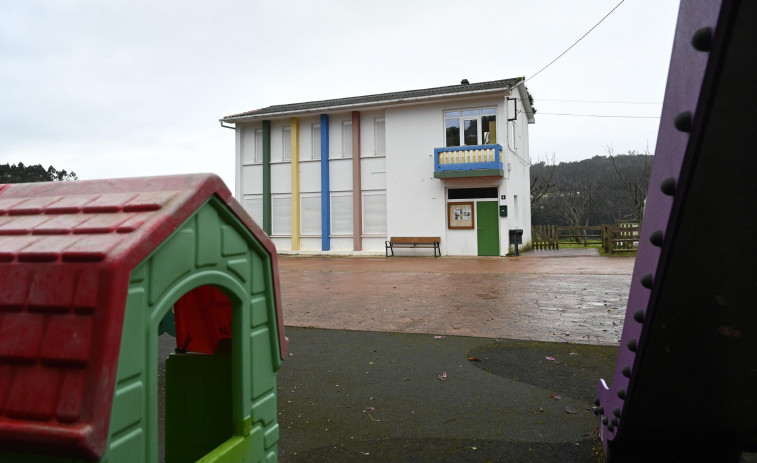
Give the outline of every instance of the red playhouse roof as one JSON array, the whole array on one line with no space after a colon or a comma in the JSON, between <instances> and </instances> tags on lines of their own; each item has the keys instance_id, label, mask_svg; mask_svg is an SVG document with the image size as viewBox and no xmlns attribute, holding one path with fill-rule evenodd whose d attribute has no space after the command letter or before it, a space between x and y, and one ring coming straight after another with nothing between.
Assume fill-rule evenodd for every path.
<instances>
[{"instance_id":1,"label":"red playhouse roof","mask_svg":"<svg viewBox=\"0 0 757 463\"><path fill-rule=\"evenodd\" d=\"M235 200L219 177L209 174L142 178L0 185L0 364L0 444L4 447L33 449L44 443L59 450L60 454L99 460L105 451L120 343L123 315L131 271L213 195L223 202L267 250L271 257L280 355L285 356L287 345L281 311L276 251L272 242Z\"/></svg>"}]
</instances>

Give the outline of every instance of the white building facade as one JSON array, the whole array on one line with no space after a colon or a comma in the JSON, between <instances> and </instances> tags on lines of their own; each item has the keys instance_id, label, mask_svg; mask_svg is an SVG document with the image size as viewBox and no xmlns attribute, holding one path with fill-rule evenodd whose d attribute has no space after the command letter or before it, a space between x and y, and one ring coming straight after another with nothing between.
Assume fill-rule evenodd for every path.
<instances>
[{"instance_id":1,"label":"white building facade","mask_svg":"<svg viewBox=\"0 0 757 463\"><path fill-rule=\"evenodd\" d=\"M511 252L511 230L522 230L522 242L527 245L531 240L528 125L535 121L523 77L479 83L463 82L459 85L331 100L274 106L225 117L220 122L236 130L236 197L282 252L342 252L382 254L390 237L439 237L442 255L480 255L503 256ZM427 249L406 249L394 251L406 255L429 255Z\"/></svg>"}]
</instances>

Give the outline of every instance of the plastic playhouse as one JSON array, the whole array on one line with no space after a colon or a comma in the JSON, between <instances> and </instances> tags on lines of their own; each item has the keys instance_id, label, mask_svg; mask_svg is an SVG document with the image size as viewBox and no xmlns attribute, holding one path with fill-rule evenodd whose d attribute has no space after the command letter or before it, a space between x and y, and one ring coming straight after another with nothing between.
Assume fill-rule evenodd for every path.
<instances>
[{"instance_id":1,"label":"plastic playhouse","mask_svg":"<svg viewBox=\"0 0 757 463\"><path fill-rule=\"evenodd\" d=\"M163 330L173 331L174 321L177 347L166 363L165 461L251 462L276 461L278 434L275 375L288 348L282 318L275 246L235 200L219 178L211 174L110 180L0 185L0 461L5 462L158 462L158 334Z\"/></svg>"}]
</instances>

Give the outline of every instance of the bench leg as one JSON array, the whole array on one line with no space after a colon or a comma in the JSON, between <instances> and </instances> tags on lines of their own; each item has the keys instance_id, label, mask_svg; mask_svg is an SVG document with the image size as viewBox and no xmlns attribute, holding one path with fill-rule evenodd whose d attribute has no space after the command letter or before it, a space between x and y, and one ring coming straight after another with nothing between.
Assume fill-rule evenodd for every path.
<instances>
[{"instance_id":1,"label":"bench leg","mask_svg":"<svg viewBox=\"0 0 757 463\"><path fill-rule=\"evenodd\" d=\"M385 256L388 257L389 257L389 252L391 249L391 256L394 256L393 250L393 246L391 242L387 241L385 241Z\"/></svg>"},{"instance_id":2,"label":"bench leg","mask_svg":"<svg viewBox=\"0 0 757 463\"><path fill-rule=\"evenodd\" d=\"M439 242L434 242L434 255L435 259L436 257L440 257L441 255L439 244ZM437 255L437 250L438 252L438 256Z\"/></svg>"}]
</instances>

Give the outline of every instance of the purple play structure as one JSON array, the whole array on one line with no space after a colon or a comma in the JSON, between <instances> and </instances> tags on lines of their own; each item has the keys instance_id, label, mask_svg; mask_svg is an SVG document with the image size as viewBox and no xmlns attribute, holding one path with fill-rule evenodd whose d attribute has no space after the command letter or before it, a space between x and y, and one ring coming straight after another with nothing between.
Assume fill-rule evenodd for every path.
<instances>
[{"instance_id":1,"label":"purple play structure","mask_svg":"<svg viewBox=\"0 0 757 463\"><path fill-rule=\"evenodd\" d=\"M683 0L680 9L645 214L615 374L610 384L600 379L595 412L599 417L601 436L608 462L653 461L700 461L737 462L742 451L757 452L757 311L754 290L757 286L756 220L757 177L757 2L744 0Z\"/></svg>"}]
</instances>

